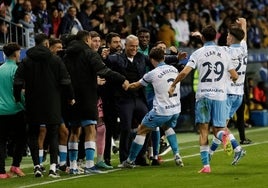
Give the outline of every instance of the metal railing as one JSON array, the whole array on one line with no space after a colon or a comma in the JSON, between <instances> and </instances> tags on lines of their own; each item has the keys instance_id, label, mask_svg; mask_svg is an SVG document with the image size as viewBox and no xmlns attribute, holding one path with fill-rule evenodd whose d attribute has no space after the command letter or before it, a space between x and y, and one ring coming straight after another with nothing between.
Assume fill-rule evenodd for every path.
<instances>
[{"instance_id":1,"label":"metal railing","mask_svg":"<svg viewBox=\"0 0 268 188\"><path fill-rule=\"evenodd\" d=\"M0 40L1 46L9 42L15 42L19 44L20 44L21 47L27 49L33 46L34 46L34 33L33 29L29 29L22 26L22 24L18 24L5 19L5 18L0 17Z\"/></svg>"}]
</instances>

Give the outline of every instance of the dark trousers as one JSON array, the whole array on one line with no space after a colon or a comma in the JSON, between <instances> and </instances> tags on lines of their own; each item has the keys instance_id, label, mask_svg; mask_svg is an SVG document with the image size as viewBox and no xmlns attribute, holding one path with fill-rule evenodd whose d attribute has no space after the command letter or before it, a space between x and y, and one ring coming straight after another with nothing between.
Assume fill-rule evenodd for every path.
<instances>
[{"instance_id":1,"label":"dark trousers","mask_svg":"<svg viewBox=\"0 0 268 188\"><path fill-rule=\"evenodd\" d=\"M236 112L237 116L237 119L236 126L238 130L239 134L240 140L243 141L246 139L245 134L245 124L244 115L245 105L245 101L243 97L243 100L240 106L237 110Z\"/></svg>"},{"instance_id":2,"label":"dark trousers","mask_svg":"<svg viewBox=\"0 0 268 188\"><path fill-rule=\"evenodd\" d=\"M132 136L131 131L133 128L137 128L137 124L136 127L131 126L133 125L133 120L137 122L139 124L148 111L147 105L146 105L145 101L140 98L136 97L137 98L121 98L117 100L117 105L120 121L120 133L119 154L119 158L121 163L125 160L126 160L129 154L130 145L133 138L133 134ZM146 150L147 149L143 148L141 152L140 153L141 156L145 154ZM148 145L145 142L144 147L145 147Z\"/></svg>"},{"instance_id":3,"label":"dark trousers","mask_svg":"<svg viewBox=\"0 0 268 188\"><path fill-rule=\"evenodd\" d=\"M5 168L5 161L6 155L7 141L10 140L12 141L14 145L13 152L13 157L12 166L14 166L19 167L22 159L23 154L26 144L26 126L24 112L22 111L18 113L13 115L1 115L0 118L0 174L6 173Z\"/></svg>"},{"instance_id":4,"label":"dark trousers","mask_svg":"<svg viewBox=\"0 0 268 188\"><path fill-rule=\"evenodd\" d=\"M46 124L47 133L46 137L47 137L49 147L50 159L50 164L54 163L57 164L58 162L58 129L59 125L57 124L48 124L47 126ZM38 140L40 125L38 124L30 124L29 127L29 145L28 143L31 153L32 159L34 166L39 165L39 151Z\"/></svg>"},{"instance_id":5,"label":"dark trousers","mask_svg":"<svg viewBox=\"0 0 268 188\"><path fill-rule=\"evenodd\" d=\"M103 106L104 120L106 128L105 148L104 153L104 160L105 162L110 163L111 157L111 140L113 137L117 137L118 139L119 134L118 121L117 123L118 113L115 104L115 103L114 99L108 99L104 98L103 101Z\"/></svg>"}]
</instances>

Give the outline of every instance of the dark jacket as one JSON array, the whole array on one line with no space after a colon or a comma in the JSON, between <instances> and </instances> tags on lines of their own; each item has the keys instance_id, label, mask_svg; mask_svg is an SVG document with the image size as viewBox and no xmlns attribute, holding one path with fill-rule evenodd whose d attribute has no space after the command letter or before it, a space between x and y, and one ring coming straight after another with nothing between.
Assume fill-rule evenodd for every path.
<instances>
[{"instance_id":1,"label":"dark jacket","mask_svg":"<svg viewBox=\"0 0 268 188\"><path fill-rule=\"evenodd\" d=\"M70 74L75 94L76 104L70 108L70 120L97 120L97 75L98 75L116 84L121 87L126 78L118 73L114 72L105 65L102 60L100 55L96 52L90 49L88 45L82 41L72 41L68 47L67 46L66 54L64 57L64 61Z\"/></svg>"},{"instance_id":2,"label":"dark jacket","mask_svg":"<svg viewBox=\"0 0 268 188\"><path fill-rule=\"evenodd\" d=\"M14 82L14 94L16 101L20 101L20 93L23 86L25 85L25 98L27 119L29 123L34 124L59 124L61 121L61 89L65 87L68 88L68 98L71 99L74 97L71 87L71 80L66 68L64 64L60 58L52 54L49 49L43 46L37 46L32 48L31 48L26 52L26 56L19 65L15 75Z\"/></svg>"},{"instance_id":3,"label":"dark jacket","mask_svg":"<svg viewBox=\"0 0 268 188\"><path fill-rule=\"evenodd\" d=\"M130 83L135 82L142 78L143 76L146 72L146 67L148 66L152 66L149 60L148 56L146 56L138 52L134 57L132 64L128 59L125 53L109 55L106 61L107 66L111 67L111 69L125 76L126 78ZM131 90L125 91L121 88L117 88L115 92L115 96L118 97L132 98L133 97L141 97L145 99L145 91L143 87L137 90ZM130 70L129 67L130 65L134 65L135 71L134 69Z\"/></svg>"}]
</instances>

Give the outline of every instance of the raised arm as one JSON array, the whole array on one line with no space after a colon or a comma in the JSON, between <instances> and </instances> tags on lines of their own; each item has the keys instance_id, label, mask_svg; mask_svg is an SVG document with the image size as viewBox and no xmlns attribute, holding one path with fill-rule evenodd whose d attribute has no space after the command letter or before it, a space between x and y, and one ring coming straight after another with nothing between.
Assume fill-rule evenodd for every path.
<instances>
[{"instance_id":1,"label":"raised arm","mask_svg":"<svg viewBox=\"0 0 268 188\"><path fill-rule=\"evenodd\" d=\"M247 23L245 18L238 18L236 21L239 26L241 27L245 34L244 38L243 39L245 42L247 39Z\"/></svg>"}]
</instances>

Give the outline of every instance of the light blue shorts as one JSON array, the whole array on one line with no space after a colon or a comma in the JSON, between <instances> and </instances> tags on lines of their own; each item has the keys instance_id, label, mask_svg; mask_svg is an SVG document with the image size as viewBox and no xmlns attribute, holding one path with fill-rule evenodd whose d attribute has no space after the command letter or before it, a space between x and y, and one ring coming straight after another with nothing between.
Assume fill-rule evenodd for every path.
<instances>
[{"instance_id":1,"label":"light blue shorts","mask_svg":"<svg viewBox=\"0 0 268 188\"><path fill-rule=\"evenodd\" d=\"M145 126L149 128L153 128L160 127L163 125L174 128L177 124L177 120L179 116L179 114L177 114L166 116L161 116L156 114L154 110L151 110L146 114L141 123Z\"/></svg>"},{"instance_id":2,"label":"light blue shorts","mask_svg":"<svg viewBox=\"0 0 268 188\"><path fill-rule=\"evenodd\" d=\"M69 126L78 126L85 127L89 125L97 125L97 121L95 120L75 120L77 121L73 121L69 122Z\"/></svg>"},{"instance_id":3,"label":"light blue shorts","mask_svg":"<svg viewBox=\"0 0 268 188\"><path fill-rule=\"evenodd\" d=\"M237 110L240 106L241 105L243 100L243 96L241 95L236 95L228 94L227 97L227 118L230 119L233 117Z\"/></svg>"},{"instance_id":4,"label":"light blue shorts","mask_svg":"<svg viewBox=\"0 0 268 188\"><path fill-rule=\"evenodd\" d=\"M213 126L218 127L225 127L226 125L226 109L227 111L226 104L226 100L222 101L213 100L205 98L203 98L196 102L195 111L195 119L196 123L209 123L211 122Z\"/></svg>"}]
</instances>

